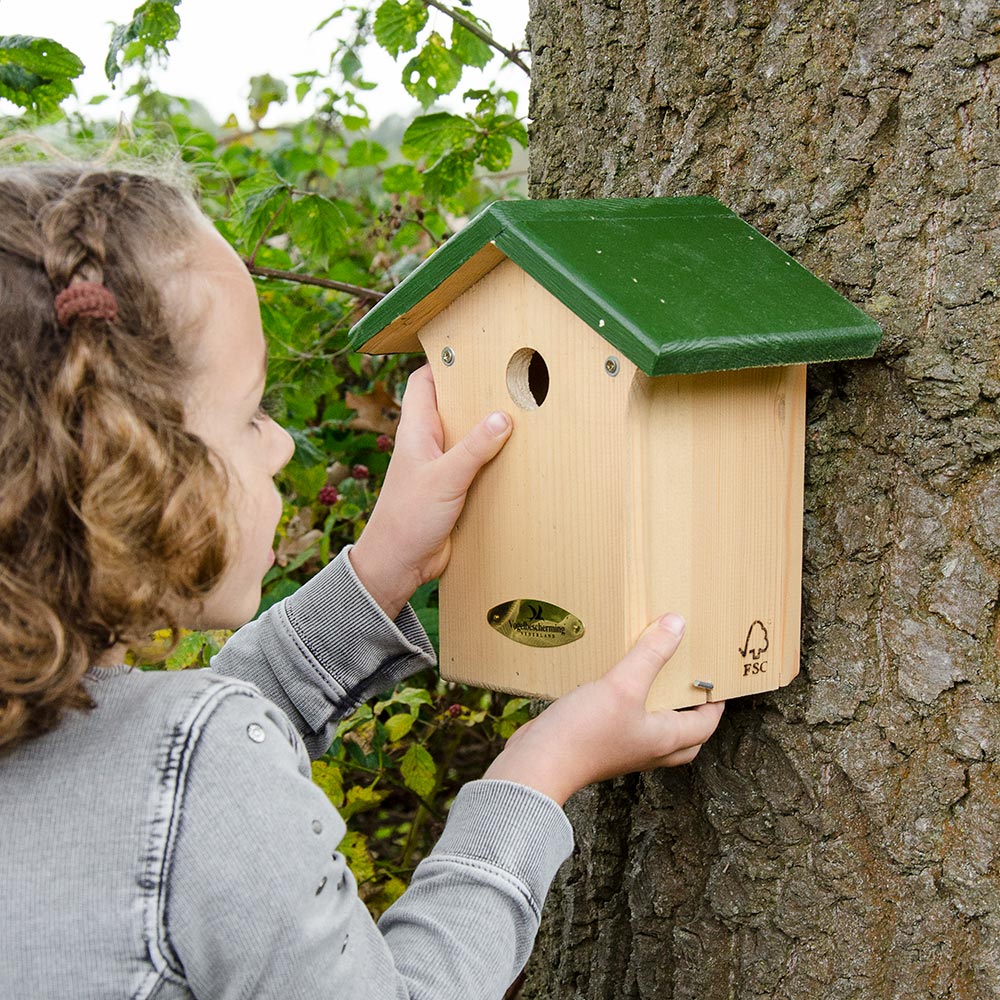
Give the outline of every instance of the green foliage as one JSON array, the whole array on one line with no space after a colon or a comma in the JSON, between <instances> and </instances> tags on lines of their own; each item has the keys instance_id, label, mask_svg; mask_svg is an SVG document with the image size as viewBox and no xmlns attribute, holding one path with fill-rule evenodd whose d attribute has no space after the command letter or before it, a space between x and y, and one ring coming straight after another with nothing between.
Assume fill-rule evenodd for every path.
<instances>
[{"instance_id":1,"label":"green foliage","mask_svg":"<svg viewBox=\"0 0 1000 1000\"><path fill-rule=\"evenodd\" d=\"M294 101L316 98L317 112L270 128L263 123L290 108L287 83L265 73L250 80L247 113L252 127L210 122L192 101L159 91L151 76L179 31L178 0L149 0L112 32L106 68L109 81L121 81L138 103L129 136L119 137L125 154L181 157L199 181L203 209L255 273L269 354L269 409L295 439L295 456L278 478L285 510L276 537L276 563L264 578L261 611L291 594L364 529L382 485L398 420L401 389L422 358L361 356L347 351L347 332L372 300L364 290L388 291L452 232L451 225L498 197L517 197L517 178L493 179L489 174L509 168L513 145L526 146L525 124L516 117L516 96L495 86L469 92L466 115L430 109L397 134L372 127L364 101L373 84L364 79L362 52L373 40L403 62L402 79L425 104L458 87L464 67L486 65L494 51L462 24L453 24L449 40L430 29L426 3L390 0L341 8L319 27L328 33L336 23L329 73L308 68L294 77ZM314 765L314 778L353 827L342 846L368 905L378 914L402 892L413 867L430 850L460 784L479 776L506 736L527 716L526 702L447 683L428 671L343 719L328 754ZM57 119L47 133L83 156L115 135L114 123L60 109L83 65L69 50L49 39L0 38L0 92L33 117L42 109ZM205 666L227 638L223 633L183 632L176 638L161 632L134 658L145 669L187 669ZM436 582L420 588L410 603L436 646L438 613ZM24 130L25 118L0 121L0 134ZM467 23L484 27L468 10L460 10Z\"/></svg>"},{"instance_id":2,"label":"green foliage","mask_svg":"<svg viewBox=\"0 0 1000 1000\"><path fill-rule=\"evenodd\" d=\"M167 55L167 43L176 38L180 28L180 19L176 9L181 0L147 0L133 11L132 20L124 25L115 25L105 65L105 72L108 80L113 83L125 65L147 64L152 54Z\"/></svg>"},{"instance_id":3,"label":"green foliage","mask_svg":"<svg viewBox=\"0 0 1000 1000\"><path fill-rule=\"evenodd\" d=\"M411 0L401 3L396 0L383 0L376 12L373 29L376 40L394 59L401 53L410 51L416 47L418 35L428 21L427 7L419 0Z\"/></svg>"},{"instance_id":4,"label":"green foliage","mask_svg":"<svg viewBox=\"0 0 1000 1000\"><path fill-rule=\"evenodd\" d=\"M17 35L0 36L0 96L23 108L44 112L55 110L61 101L73 93L73 80L83 72L84 64L73 52L51 39Z\"/></svg>"}]
</instances>

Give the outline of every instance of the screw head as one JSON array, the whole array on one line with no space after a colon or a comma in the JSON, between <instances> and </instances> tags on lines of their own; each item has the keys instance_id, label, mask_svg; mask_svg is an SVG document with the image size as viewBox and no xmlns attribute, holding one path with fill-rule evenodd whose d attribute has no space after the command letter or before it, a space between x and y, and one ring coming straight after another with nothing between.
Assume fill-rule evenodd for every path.
<instances>
[{"instance_id":1,"label":"screw head","mask_svg":"<svg viewBox=\"0 0 1000 1000\"><path fill-rule=\"evenodd\" d=\"M449 347L445 347L441 353L441 359L445 366L452 366L455 360L455 355L453 349Z\"/></svg>"},{"instance_id":2,"label":"screw head","mask_svg":"<svg viewBox=\"0 0 1000 1000\"><path fill-rule=\"evenodd\" d=\"M619 373L620 367L618 358L610 355L606 360L604 364L605 371L609 376L614 377Z\"/></svg>"}]
</instances>

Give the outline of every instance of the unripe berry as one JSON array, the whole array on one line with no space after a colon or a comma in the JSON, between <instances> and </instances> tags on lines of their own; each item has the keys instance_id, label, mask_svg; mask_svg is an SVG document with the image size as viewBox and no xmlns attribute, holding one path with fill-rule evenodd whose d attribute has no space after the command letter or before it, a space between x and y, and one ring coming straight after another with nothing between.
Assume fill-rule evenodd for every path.
<instances>
[{"instance_id":1,"label":"unripe berry","mask_svg":"<svg viewBox=\"0 0 1000 1000\"><path fill-rule=\"evenodd\" d=\"M360 480L369 478L370 472L367 466L363 464L355 464L352 468L352 477L355 479Z\"/></svg>"},{"instance_id":2,"label":"unripe berry","mask_svg":"<svg viewBox=\"0 0 1000 1000\"><path fill-rule=\"evenodd\" d=\"M324 486L319 491L317 495L317 499L320 504L327 506L332 506L337 503L340 498L339 494L335 487L329 486Z\"/></svg>"},{"instance_id":3,"label":"unripe berry","mask_svg":"<svg viewBox=\"0 0 1000 1000\"><path fill-rule=\"evenodd\" d=\"M379 451L384 452L388 452L392 450L393 446L393 438L386 434L378 435L376 445Z\"/></svg>"}]
</instances>

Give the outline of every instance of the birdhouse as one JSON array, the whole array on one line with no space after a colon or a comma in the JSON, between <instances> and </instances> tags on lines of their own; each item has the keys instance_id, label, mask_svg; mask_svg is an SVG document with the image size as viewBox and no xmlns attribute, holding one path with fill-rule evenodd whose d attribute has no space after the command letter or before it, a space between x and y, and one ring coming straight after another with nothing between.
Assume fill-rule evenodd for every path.
<instances>
[{"instance_id":1,"label":"birdhouse","mask_svg":"<svg viewBox=\"0 0 1000 1000\"><path fill-rule=\"evenodd\" d=\"M451 561L440 582L440 661L443 677L488 688L552 699L601 675L624 655L649 621L671 609L688 621L684 642L651 688L648 708L683 707L775 689L798 674L806 363L871 355L881 335L878 325L713 198L694 198L525 201L493 204L452 237L363 318L352 331L351 346L372 354L425 351L432 369L448 448L493 408L510 412L514 427L507 445L476 479L454 533Z\"/></svg>"}]
</instances>

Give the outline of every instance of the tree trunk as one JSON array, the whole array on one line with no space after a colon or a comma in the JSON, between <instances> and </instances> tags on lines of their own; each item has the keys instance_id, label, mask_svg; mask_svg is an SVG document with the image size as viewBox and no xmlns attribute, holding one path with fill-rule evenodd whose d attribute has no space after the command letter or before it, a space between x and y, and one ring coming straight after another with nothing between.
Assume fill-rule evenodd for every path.
<instances>
[{"instance_id":1,"label":"tree trunk","mask_svg":"<svg viewBox=\"0 0 1000 1000\"><path fill-rule=\"evenodd\" d=\"M885 336L876 360L811 367L808 417L802 674L788 689L730 703L718 733L691 767L625 779L581 793L569 804L579 848L554 885L522 997L683 1000L865 1000L1000 997L1000 674L997 609L1000 569L1000 311L997 304L1000 269L1000 10L994 0L533 0L530 28L533 55L531 185L536 198L712 194L883 324Z\"/></svg>"}]
</instances>

